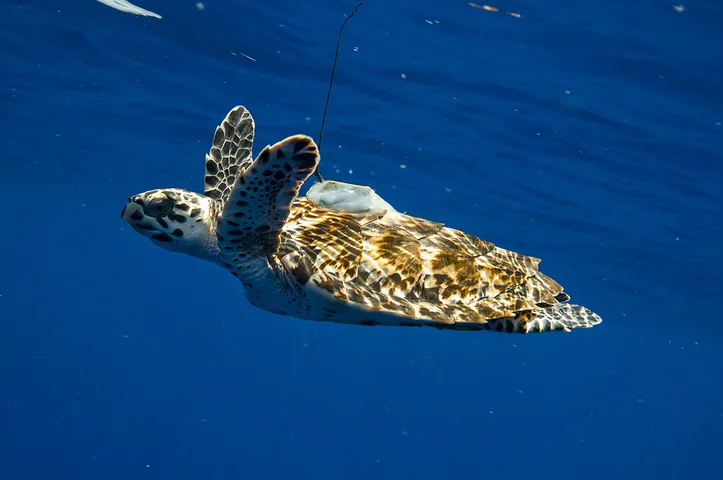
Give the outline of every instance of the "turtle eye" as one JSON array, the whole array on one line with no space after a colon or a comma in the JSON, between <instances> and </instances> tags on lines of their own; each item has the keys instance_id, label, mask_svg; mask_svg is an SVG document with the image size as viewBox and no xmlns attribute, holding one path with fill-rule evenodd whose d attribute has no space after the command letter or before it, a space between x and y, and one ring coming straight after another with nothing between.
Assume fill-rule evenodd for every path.
<instances>
[{"instance_id":1,"label":"turtle eye","mask_svg":"<svg viewBox=\"0 0 723 480\"><path fill-rule=\"evenodd\" d=\"M169 198L165 196L161 198L154 198L148 201L144 208L146 215L154 217L161 217L165 216L172 211L175 204L174 201Z\"/></svg>"}]
</instances>

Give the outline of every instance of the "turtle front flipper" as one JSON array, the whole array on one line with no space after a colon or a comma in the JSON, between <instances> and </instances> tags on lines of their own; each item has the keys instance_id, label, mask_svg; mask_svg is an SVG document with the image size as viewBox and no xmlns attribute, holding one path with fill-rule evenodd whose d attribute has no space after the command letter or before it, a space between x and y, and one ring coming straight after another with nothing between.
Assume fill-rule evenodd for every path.
<instances>
[{"instance_id":1,"label":"turtle front flipper","mask_svg":"<svg viewBox=\"0 0 723 480\"><path fill-rule=\"evenodd\" d=\"M318 148L310 137L302 135L294 135L272 146L266 146L248 168L237 177L232 190L224 206L221 218L218 223L217 236L220 249L229 264L240 266L254 259L273 256L278 249L280 233L289 216L291 203L297 195L302 184L313 172L319 160Z\"/></svg>"},{"instance_id":2,"label":"turtle front flipper","mask_svg":"<svg viewBox=\"0 0 723 480\"><path fill-rule=\"evenodd\" d=\"M204 195L220 202L225 202L229 195L238 175L244 172L252 162L252 146L254 138L255 126L253 118L245 107L237 106L230 111L221 124L216 129L211 149L206 156L204 183L205 188Z\"/></svg>"}]
</instances>

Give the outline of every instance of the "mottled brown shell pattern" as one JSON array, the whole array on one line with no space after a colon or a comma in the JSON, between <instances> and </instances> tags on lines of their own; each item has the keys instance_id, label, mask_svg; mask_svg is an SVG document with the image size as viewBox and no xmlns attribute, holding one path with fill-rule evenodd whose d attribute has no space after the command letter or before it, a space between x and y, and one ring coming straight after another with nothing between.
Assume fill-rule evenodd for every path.
<instances>
[{"instance_id":1,"label":"mottled brown shell pattern","mask_svg":"<svg viewBox=\"0 0 723 480\"><path fill-rule=\"evenodd\" d=\"M526 333L536 331L563 330L592 326L600 322L599 317L582 306L564 304L569 298L558 283L538 270L539 259L500 248L489 242L439 223L394 212L374 216L321 209L304 197L294 199L288 220L281 233L278 258L301 253L304 267L305 273L295 275L300 283L311 281L340 301L360 304L370 311L390 311L418 322L399 321L399 325L423 325L425 320L437 328L468 330L492 330Z\"/></svg>"}]
</instances>

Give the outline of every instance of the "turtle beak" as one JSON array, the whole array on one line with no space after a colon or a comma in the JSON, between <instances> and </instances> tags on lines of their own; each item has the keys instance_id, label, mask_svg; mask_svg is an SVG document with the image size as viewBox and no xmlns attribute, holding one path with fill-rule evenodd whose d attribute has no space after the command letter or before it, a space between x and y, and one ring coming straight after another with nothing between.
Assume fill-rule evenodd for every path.
<instances>
[{"instance_id":1,"label":"turtle beak","mask_svg":"<svg viewBox=\"0 0 723 480\"><path fill-rule=\"evenodd\" d=\"M121 220L126 222L133 223L130 221L139 221L144 218L143 211L143 207L137 203L133 201L133 198L129 198L121 213Z\"/></svg>"}]
</instances>

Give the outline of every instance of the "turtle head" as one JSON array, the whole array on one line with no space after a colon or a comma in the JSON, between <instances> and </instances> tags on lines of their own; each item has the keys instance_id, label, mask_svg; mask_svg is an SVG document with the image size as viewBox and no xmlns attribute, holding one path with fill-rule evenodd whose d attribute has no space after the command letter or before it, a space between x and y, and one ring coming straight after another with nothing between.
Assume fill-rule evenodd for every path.
<instances>
[{"instance_id":1,"label":"turtle head","mask_svg":"<svg viewBox=\"0 0 723 480\"><path fill-rule=\"evenodd\" d=\"M217 201L203 195L180 189L155 189L130 197L121 213L121 220L125 221L136 231L158 246L166 250L183 253L223 265L216 237L216 227L221 208Z\"/></svg>"}]
</instances>

